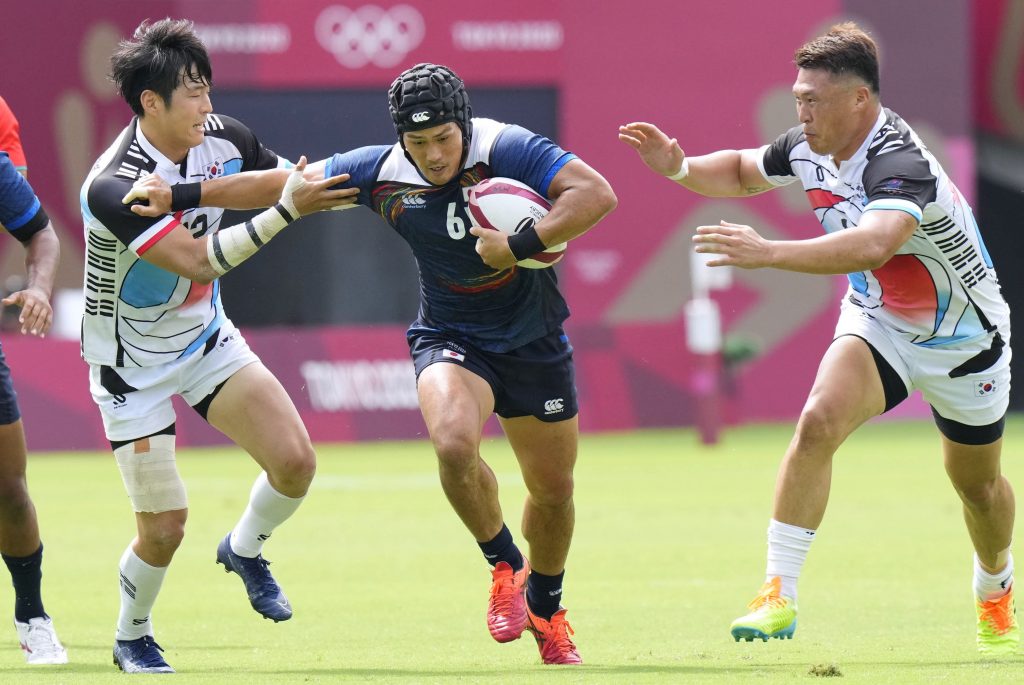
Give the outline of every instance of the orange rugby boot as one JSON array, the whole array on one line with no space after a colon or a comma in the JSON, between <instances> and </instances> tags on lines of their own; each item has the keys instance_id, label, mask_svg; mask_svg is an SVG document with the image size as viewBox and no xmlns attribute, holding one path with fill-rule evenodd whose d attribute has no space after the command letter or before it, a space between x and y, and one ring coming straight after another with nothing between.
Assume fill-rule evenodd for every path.
<instances>
[{"instance_id":1,"label":"orange rugby boot","mask_svg":"<svg viewBox=\"0 0 1024 685\"><path fill-rule=\"evenodd\" d=\"M566 618L566 609L561 608L552 616L550 620L546 620L532 613L527 606L528 623L527 628L535 637L542 660L544 664L574 665L583 663L580 655L570 636L575 633Z\"/></svg>"},{"instance_id":2,"label":"orange rugby boot","mask_svg":"<svg viewBox=\"0 0 1024 685\"><path fill-rule=\"evenodd\" d=\"M526 583L530 570L528 560L523 556L523 567L516 573L506 561L498 562L492 571L492 582L487 611L487 623L490 634L498 643L505 643L518 639L526 627L527 621L525 593Z\"/></svg>"}]
</instances>

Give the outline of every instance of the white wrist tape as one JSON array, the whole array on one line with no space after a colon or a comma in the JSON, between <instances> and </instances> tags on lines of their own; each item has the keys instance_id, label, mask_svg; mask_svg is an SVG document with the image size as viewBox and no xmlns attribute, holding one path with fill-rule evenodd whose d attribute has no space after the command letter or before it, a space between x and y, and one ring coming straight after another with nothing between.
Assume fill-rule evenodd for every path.
<instances>
[{"instance_id":1,"label":"white wrist tape","mask_svg":"<svg viewBox=\"0 0 1024 685\"><path fill-rule=\"evenodd\" d=\"M673 175L665 177L672 181L677 182L684 179L689 173L688 157L684 157L679 171Z\"/></svg>"},{"instance_id":2,"label":"white wrist tape","mask_svg":"<svg viewBox=\"0 0 1024 685\"><path fill-rule=\"evenodd\" d=\"M222 275L249 258L286 226L300 216L293 203L293 193L305 183L301 170L294 169L289 175L278 203L243 224L237 224L217 231L207 240L207 250L209 262L215 271Z\"/></svg>"},{"instance_id":3,"label":"white wrist tape","mask_svg":"<svg viewBox=\"0 0 1024 685\"><path fill-rule=\"evenodd\" d=\"M222 275L243 262L255 253L295 218L279 203L273 207L262 212L243 224L236 224L219 230L209 237L207 244L208 259L213 269Z\"/></svg>"}]
</instances>

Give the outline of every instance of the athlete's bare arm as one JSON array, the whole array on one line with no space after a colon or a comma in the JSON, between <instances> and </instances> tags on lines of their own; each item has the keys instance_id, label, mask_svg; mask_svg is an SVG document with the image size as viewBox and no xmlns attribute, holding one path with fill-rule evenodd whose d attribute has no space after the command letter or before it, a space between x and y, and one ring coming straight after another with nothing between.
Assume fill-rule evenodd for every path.
<instances>
[{"instance_id":1,"label":"athlete's bare arm","mask_svg":"<svg viewBox=\"0 0 1024 685\"><path fill-rule=\"evenodd\" d=\"M670 138L655 125L644 122L633 122L619 128L618 139L633 148L652 171L661 176L672 176L678 173L686 159L688 167L688 175L676 182L693 191L709 197L734 197L754 195L775 188L761 174L757 164L757 149L723 150L700 156L686 156L675 138Z\"/></svg>"},{"instance_id":2,"label":"athlete's bare arm","mask_svg":"<svg viewBox=\"0 0 1024 685\"><path fill-rule=\"evenodd\" d=\"M265 170L244 172L202 182L199 206L241 210L261 208L271 206L278 198L290 171L286 169ZM135 183L122 200L124 204L137 203L131 205L131 211L141 216L158 217L171 212L171 185L155 174L150 174ZM335 189L324 194L309 213L353 205L359 192L357 188ZM325 181L323 177L326 161L322 160L307 166L304 175L308 182L321 184L327 181L328 186L349 181L349 174L340 174Z\"/></svg>"}]
</instances>

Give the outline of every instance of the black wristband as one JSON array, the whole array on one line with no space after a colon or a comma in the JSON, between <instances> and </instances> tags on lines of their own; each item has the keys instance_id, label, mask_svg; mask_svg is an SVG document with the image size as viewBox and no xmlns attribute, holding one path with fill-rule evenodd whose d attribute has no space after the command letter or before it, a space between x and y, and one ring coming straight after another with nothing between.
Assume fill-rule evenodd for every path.
<instances>
[{"instance_id":1,"label":"black wristband","mask_svg":"<svg viewBox=\"0 0 1024 685\"><path fill-rule=\"evenodd\" d=\"M194 182L192 183L181 183L171 186L171 212L188 210L199 207L201 196L201 182Z\"/></svg>"},{"instance_id":2,"label":"black wristband","mask_svg":"<svg viewBox=\"0 0 1024 685\"><path fill-rule=\"evenodd\" d=\"M508 245L517 261L521 261L544 251L546 247L540 238L536 230L535 226L531 226L513 235L508 238Z\"/></svg>"}]
</instances>

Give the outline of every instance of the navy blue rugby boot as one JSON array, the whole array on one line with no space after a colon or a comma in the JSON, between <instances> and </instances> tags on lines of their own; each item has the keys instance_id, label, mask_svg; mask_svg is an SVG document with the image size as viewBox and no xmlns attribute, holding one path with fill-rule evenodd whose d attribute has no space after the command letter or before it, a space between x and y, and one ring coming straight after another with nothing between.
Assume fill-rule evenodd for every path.
<instances>
[{"instance_id":1,"label":"navy blue rugby boot","mask_svg":"<svg viewBox=\"0 0 1024 685\"><path fill-rule=\"evenodd\" d=\"M176 671L161 657L162 648L157 644L152 636L145 636L134 640L116 640L113 650L113 662L123 673L173 673Z\"/></svg>"},{"instance_id":2,"label":"navy blue rugby boot","mask_svg":"<svg viewBox=\"0 0 1024 685\"><path fill-rule=\"evenodd\" d=\"M260 555L254 558L243 557L235 554L230 547L230 532L218 545L216 561L224 566L226 572L235 572L242 578L252 607L265 618L278 622L290 619L294 615L289 601L269 571L269 562Z\"/></svg>"}]
</instances>

